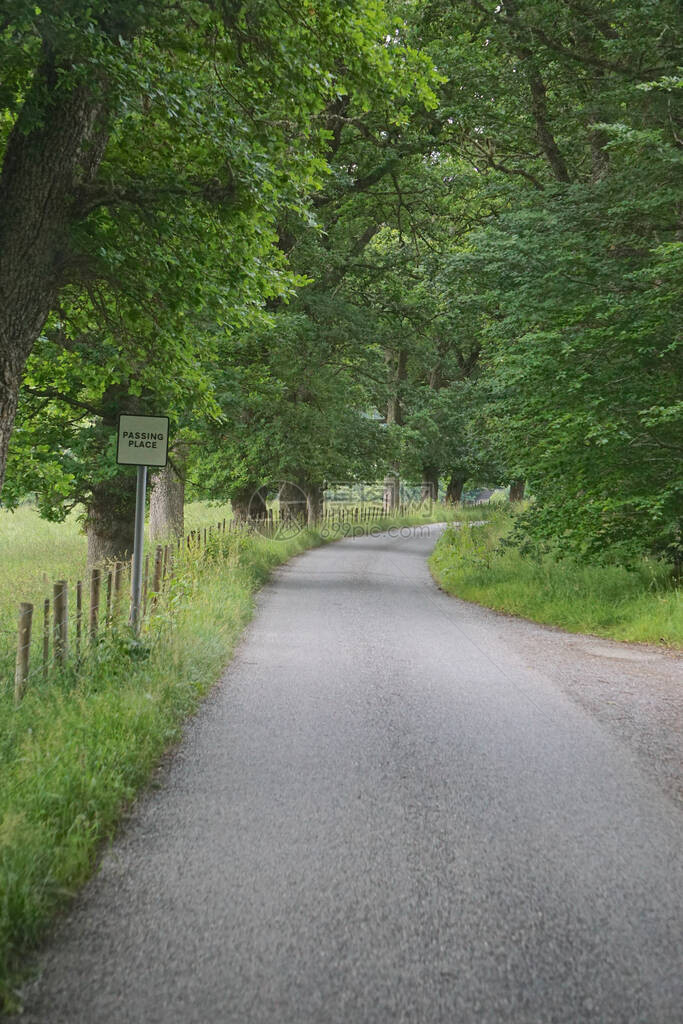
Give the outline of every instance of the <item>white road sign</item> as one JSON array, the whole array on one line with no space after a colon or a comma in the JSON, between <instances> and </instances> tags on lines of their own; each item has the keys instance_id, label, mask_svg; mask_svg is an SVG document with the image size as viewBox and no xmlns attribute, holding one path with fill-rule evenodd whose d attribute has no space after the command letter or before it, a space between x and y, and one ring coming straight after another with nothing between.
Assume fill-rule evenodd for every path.
<instances>
[{"instance_id":1,"label":"white road sign","mask_svg":"<svg viewBox=\"0 0 683 1024\"><path fill-rule=\"evenodd\" d=\"M168 442L168 417L120 414L119 418L117 446L117 464L128 465L162 467L167 464Z\"/></svg>"}]
</instances>

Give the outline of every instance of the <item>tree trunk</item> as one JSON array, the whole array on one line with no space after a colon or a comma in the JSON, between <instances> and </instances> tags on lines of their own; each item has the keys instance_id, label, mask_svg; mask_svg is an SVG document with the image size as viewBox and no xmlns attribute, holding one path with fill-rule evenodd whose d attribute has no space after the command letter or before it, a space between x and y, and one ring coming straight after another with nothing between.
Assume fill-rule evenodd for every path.
<instances>
[{"instance_id":1,"label":"tree trunk","mask_svg":"<svg viewBox=\"0 0 683 1024\"><path fill-rule=\"evenodd\" d=\"M556 179L561 182L569 183L571 179L566 163L551 129L548 110L546 86L534 64L534 60L530 52L526 51L524 63L531 99L531 110L536 126L537 138L548 163Z\"/></svg>"},{"instance_id":2,"label":"tree trunk","mask_svg":"<svg viewBox=\"0 0 683 1024\"><path fill-rule=\"evenodd\" d=\"M249 502L253 491L249 490L242 489L232 492L230 497L233 519L236 523L245 523L249 516Z\"/></svg>"},{"instance_id":3,"label":"tree trunk","mask_svg":"<svg viewBox=\"0 0 683 1024\"><path fill-rule=\"evenodd\" d=\"M552 129L547 99L547 90L538 68L535 55L525 41L526 32L518 20L516 0L505 0L504 6L515 49L521 61L521 70L529 87L531 112L535 125L538 142L549 166L557 181L567 183L571 180L566 162L560 150Z\"/></svg>"},{"instance_id":4,"label":"tree trunk","mask_svg":"<svg viewBox=\"0 0 683 1024\"><path fill-rule=\"evenodd\" d=\"M451 475L447 488L445 498L446 503L452 504L456 504L461 501L464 484L466 478L465 474L454 472Z\"/></svg>"},{"instance_id":5,"label":"tree trunk","mask_svg":"<svg viewBox=\"0 0 683 1024\"><path fill-rule=\"evenodd\" d=\"M305 486L289 481L284 481L280 488L279 497L280 510L282 521L297 522L303 525L308 521L308 504Z\"/></svg>"},{"instance_id":6,"label":"tree trunk","mask_svg":"<svg viewBox=\"0 0 683 1024\"><path fill-rule=\"evenodd\" d=\"M606 177L609 169L609 152L606 147L609 140L609 137L605 131L593 129L589 131L589 135L591 154L591 168L592 166L591 179L592 183L596 183ZM607 117L601 118L594 114L589 119L589 124L593 124L607 121Z\"/></svg>"},{"instance_id":7,"label":"tree trunk","mask_svg":"<svg viewBox=\"0 0 683 1024\"><path fill-rule=\"evenodd\" d=\"M94 178L107 141L100 119L104 104L104 83L100 83L96 94L84 85L68 88L53 60L46 59L35 75L34 82L8 140L0 177L0 492L3 484L9 442L15 419L18 395L25 363L64 282L68 280L69 240L76 214L75 201L80 187Z\"/></svg>"},{"instance_id":8,"label":"tree trunk","mask_svg":"<svg viewBox=\"0 0 683 1024\"><path fill-rule=\"evenodd\" d=\"M406 349L400 349L397 354L387 351L386 358L389 369L389 395L387 403L387 412L386 419L387 425L402 425L403 420L401 398L401 385L405 379L407 367L407 353Z\"/></svg>"},{"instance_id":9,"label":"tree trunk","mask_svg":"<svg viewBox=\"0 0 683 1024\"><path fill-rule=\"evenodd\" d=\"M389 371L389 395L387 404L386 425L402 425L403 420L400 389L406 376L407 364L407 351L400 348L397 354L387 349L385 356L386 361ZM400 506L400 468L398 463L394 463L384 479L383 508L384 513L393 511Z\"/></svg>"},{"instance_id":10,"label":"tree trunk","mask_svg":"<svg viewBox=\"0 0 683 1024\"><path fill-rule=\"evenodd\" d=\"M423 467L421 490L421 504L438 501L439 481L439 475L438 471L432 467Z\"/></svg>"},{"instance_id":11,"label":"tree trunk","mask_svg":"<svg viewBox=\"0 0 683 1024\"><path fill-rule=\"evenodd\" d=\"M525 491L525 479L518 479L511 482L510 486L509 497L510 502L517 502L523 500Z\"/></svg>"},{"instance_id":12,"label":"tree trunk","mask_svg":"<svg viewBox=\"0 0 683 1024\"><path fill-rule=\"evenodd\" d=\"M159 540L173 536L180 538L184 536L184 504L187 450L182 444L174 446L168 465L153 475L150 499L149 525L150 539Z\"/></svg>"},{"instance_id":13,"label":"tree trunk","mask_svg":"<svg viewBox=\"0 0 683 1024\"><path fill-rule=\"evenodd\" d=\"M134 538L136 475L122 474L98 484L93 488L92 495L87 511L86 526L88 547L87 560L89 567L111 560L126 561L132 556Z\"/></svg>"},{"instance_id":14,"label":"tree trunk","mask_svg":"<svg viewBox=\"0 0 683 1024\"><path fill-rule=\"evenodd\" d=\"M396 466L396 472L387 474L384 479L383 506L384 513L394 511L400 504L400 479Z\"/></svg>"},{"instance_id":15,"label":"tree trunk","mask_svg":"<svg viewBox=\"0 0 683 1024\"><path fill-rule=\"evenodd\" d=\"M244 523L252 519L260 520L267 517L266 488L255 482L233 491L230 497L234 520L239 523Z\"/></svg>"},{"instance_id":16,"label":"tree trunk","mask_svg":"<svg viewBox=\"0 0 683 1024\"><path fill-rule=\"evenodd\" d=\"M320 482L315 484L309 484L306 489L307 505L307 522L310 527L314 527L318 523L322 516L323 510L323 499L324 489Z\"/></svg>"},{"instance_id":17,"label":"tree trunk","mask_svg":"<svg viewBox=\"0 0 683 1024\"><path fill-rule=\"evenodd\" d=\"M5 347L6 343L0 323L0 495L2 491L10 441L16 415L19 391L26 357L22 353L22 346L15 348ZM0 308L0 321L2 317L2 312Z\"/></svg>"}]
</instances>

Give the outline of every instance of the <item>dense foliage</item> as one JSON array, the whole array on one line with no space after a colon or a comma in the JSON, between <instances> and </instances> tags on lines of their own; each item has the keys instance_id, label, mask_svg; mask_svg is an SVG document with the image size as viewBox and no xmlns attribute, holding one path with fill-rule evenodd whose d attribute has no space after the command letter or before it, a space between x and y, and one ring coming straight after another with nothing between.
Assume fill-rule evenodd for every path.
<instances>
[{"instance_id":1,"label":"dense foliage","mask_svg":"<svg viewBox=\"0 0 683 1024\"><path fill-rule=\"evenodd\" d=\"M77 502L85 508L90 531L125 546L132 507L130 476L112 463L113 425L119 411L168 412L187 457L191 484L200 497L231 498L237 508L291 480L316 504L329 481L400 477L457 500L466 484L529 486L534 499L521 527L525 535L585 556L629 563L644 552L681 565L680 287L681 253L678 8L672 0L504 0L348 2L104 3L94 8L71 0L49 10L16 0L0 20L0 276L3 283L0 460L10 451L3 500L11 505L32 492L46 516L60 517ZM56 131L61 133L60 161L51 163Z\"/></svg>"}]
</instances>

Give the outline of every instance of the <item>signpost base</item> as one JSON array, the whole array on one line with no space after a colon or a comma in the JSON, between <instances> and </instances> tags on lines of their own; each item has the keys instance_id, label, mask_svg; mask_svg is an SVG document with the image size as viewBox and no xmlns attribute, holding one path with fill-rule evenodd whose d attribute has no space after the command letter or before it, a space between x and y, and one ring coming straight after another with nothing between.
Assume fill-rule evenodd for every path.
<instances>
[{"instance_id":1,"label":"signpost base","mask_svg":"<svg viewBox=\"0 0 683 1024\"><path fill-rule=\"evenodd\" d=\"M137 634L140 629L140 614L142 583L142 574L146 499L147 465L137 466L136 509L134 535L134 546L131 577L131 598L129 623Z\"/></svg>"}]
</instances>

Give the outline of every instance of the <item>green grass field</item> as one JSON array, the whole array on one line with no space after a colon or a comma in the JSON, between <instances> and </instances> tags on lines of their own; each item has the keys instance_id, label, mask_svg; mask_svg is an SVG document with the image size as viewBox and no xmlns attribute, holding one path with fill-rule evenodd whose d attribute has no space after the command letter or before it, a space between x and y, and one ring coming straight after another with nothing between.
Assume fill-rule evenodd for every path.
<instances>
[{"instance_id":1,"label":"green grass field","mask_svg":"<svg viewBox=\"0 0 683 1024\"><path fill-rule=\"evenodd\" d=\"M454 595L505 612L561 627L569 631L590 633L619 640L655 643L679 648L683 646L683 595L673 585L666 567L652 560L644 560L631 571L619 566L581 564L570 558L556 559L547 554L537 557L521 554L517 548L499 548L500 540L509 532L511 520L506 508L496 512L492 505L487 526L447 531L438 543L430 561L432 573L442 589Z\"/></svg>"},{"instance_id":2,"label":"green grass field","mask_svg":"<svg viewBox=\"0 0 683 1024\"><path fill-rule=\"evenodd\" d=\"M126 626L110 630L97 645L86 649L79 672L72 662L44 682L39 672L32 675L26 695L17 708L13 700L14 653L16 649L16 611L19 600L39 600L48 592L42 575L73 581L84 573L85 541L74 518L61 526L42 522L30 508L14 513L0 512L0 606L4 673L0 693L0 1005L9 1010L18 1006L17 984L25 971L25 953L37 944L53 916L91 872L99 848L166 749L179 737L182 723L219 677L252 612L254 594L274 567L299 552L340 535L310 530L278 542L242 532L215 537L207 552L187 552L155 616L146 624L141 644L133 644ZM187 529L218 522L226 512L211 505L188 508ZM384 522L384 527L429 521L418 515ZM444 518L445 513L437 509L434 518Z\"/></svg>"}]
</instances>

